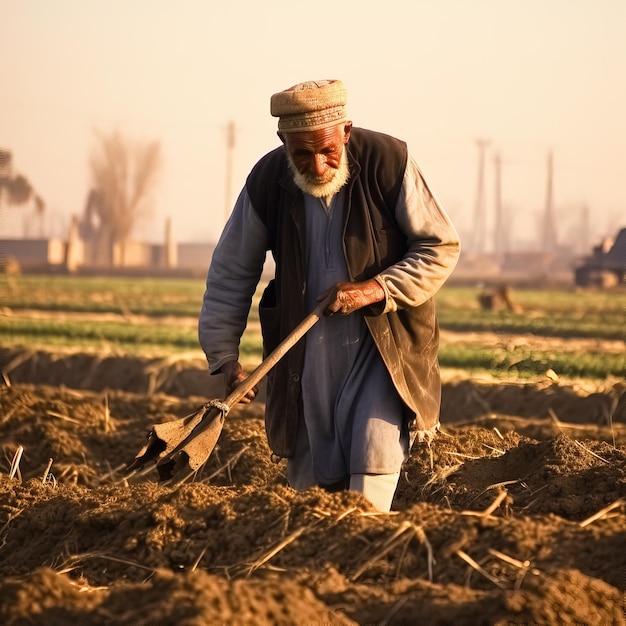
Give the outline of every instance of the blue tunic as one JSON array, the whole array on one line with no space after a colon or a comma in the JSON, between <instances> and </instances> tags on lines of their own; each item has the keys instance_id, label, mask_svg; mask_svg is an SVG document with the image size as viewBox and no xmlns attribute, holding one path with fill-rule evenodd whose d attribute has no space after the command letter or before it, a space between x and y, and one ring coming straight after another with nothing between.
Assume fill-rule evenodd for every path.
<instances>
[{"instance_id":1,"label":"blue tunic","mask_svg":"<svg viewBox=\"0 0 626 626\"><path fill-rule=\"evenodd\" d=\"M306 346L302 385L304 416L316 482L330 484L344 479L355 473L384 474L398 472L408 453L408 431L403 421L403 406L360 312L349 315L335 315L323 318L305 335ZM305 195L307 244L306 255L306 309L311 310L317 305L317 297L336 282L350 280L344 258L342 244L342 227L346 191L341 191L333 197L328 209L322 200ZM292 470L290 477L292 481L299 482ZM307 453L299 446L300 454Z\"/></svg>"}]
</instances>

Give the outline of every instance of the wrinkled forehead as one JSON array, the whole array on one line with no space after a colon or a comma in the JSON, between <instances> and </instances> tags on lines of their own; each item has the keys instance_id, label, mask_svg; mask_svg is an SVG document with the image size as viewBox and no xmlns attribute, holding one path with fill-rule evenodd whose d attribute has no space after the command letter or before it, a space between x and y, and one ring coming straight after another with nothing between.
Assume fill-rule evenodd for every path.
<instances>
[{"instance_id":1,"label":"wrinkled forehead","mask_svg":"<svg viewBox=\"0 0 626 626\"><path fill-rule=\"evenodd\" d=\"M288 149L290 150L304 150L318 152L331 147L335 148L343 146L346 141L347 134L345 128L345 124L342 123L334 126L311 131L289 132L283 133L282 136Z\"/></svg>"}]
</instances>

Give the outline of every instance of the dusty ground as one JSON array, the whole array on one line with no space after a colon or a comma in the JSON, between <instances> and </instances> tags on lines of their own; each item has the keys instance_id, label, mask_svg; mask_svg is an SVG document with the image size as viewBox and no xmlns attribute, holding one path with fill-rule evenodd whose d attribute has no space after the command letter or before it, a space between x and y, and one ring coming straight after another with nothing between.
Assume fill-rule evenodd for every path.
<instances>
[{"instance_id":1,"label":"dusty ground","mask_svg":"<svg viewBox=\"0 0 626 626\"><path fill-rule=\"evenodd\" d=\"M157 484L155 471L129 477L122 468L135 457L152 425L188 415L208 398L223 396L217 380L208 380L203 363L29 353L0 350L0 364L5 380L0 392L0 624L120 624L147 625L360 623L395 624L624 623L626 566L626 406L617 400L624 381L609 381L604 385L573 381L497 384L448 375L444 389L441 434L430 447L417 446L404 469L391 515L374 514L366 501L354 493L294 492L285 485L283 466L271 461L263 433L262 402L230 412L217 448L194 483L172 488Z\"/></svg>"}]
</instances>

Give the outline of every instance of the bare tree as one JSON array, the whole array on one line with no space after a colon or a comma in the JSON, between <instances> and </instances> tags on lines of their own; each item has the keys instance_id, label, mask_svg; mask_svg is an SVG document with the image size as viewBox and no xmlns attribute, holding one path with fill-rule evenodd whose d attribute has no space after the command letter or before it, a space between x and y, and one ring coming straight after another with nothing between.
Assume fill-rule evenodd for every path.
<instances>
[{"instance_id":1,"label":"bare tree","mask_svg":"<svg viewBox=\"0 0 626 626\"><path fill-rule=\"evenodd\" d=\"M5 196L8 205L23 205L33 199L35 210L39 218L42 219L45 209L45 204L41 197L36 193L28 179L20 174L13 175L12 156L12 152L0 148L0 207Z\"/></svg>"},{"instance_id":2,"label":"bare tree","mask_svg":"<svg viewBox=\"0 0 626 626\"><path fill-rule=\"evenodd\" d=\"M86 208L86 220L93 226L100 250L98 261L110 264L113 258L113 249L115 244L120 245L121 263L124 264L126 243L139 219L150 213L152 206L153 195L161 165L161 150L159 142L133 142L116 131L109 134L96 132L96 142L89 161L92 185Z\"/></svg>"}]
</instances>

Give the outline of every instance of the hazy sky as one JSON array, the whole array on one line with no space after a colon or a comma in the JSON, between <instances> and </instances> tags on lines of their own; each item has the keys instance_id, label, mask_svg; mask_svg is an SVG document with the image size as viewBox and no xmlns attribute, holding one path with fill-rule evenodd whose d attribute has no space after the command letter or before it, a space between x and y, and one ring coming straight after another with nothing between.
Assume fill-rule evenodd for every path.
<instances>
[{"instance_id":1,"label":"hazy sky","mask_svg":"<svg viewBox=\"0 0 626 626\"><path fill-rule=\"evenodd\" d=\"M561 238L579 232L584 205L588 207L590 243L626 225L626 0L276 0L0 0L0 147L12 150L15 170L27 177L48 205L47 230L64 236L71 214L82 214L90 183L88 157L95 143L94 129L106 132L117 130L132 139L161 142L164 161L153 215L141 223L135 237L155 241L162 239L165 216L171 216L176 237L183 241L216 240L224 223L226 208L225 130L230 119L236 123L232 192L233 201L253 163L277 144L276 120L269 115L270 94L307 79L342 78L349 91L348 111L356 124L405 138L429 183L463 233L471 232L476 200L479 138L489 140L485 165L486 209L491 230L494 189L494 155L502 155L502 198L510 213L515 241L536 241L537 225L545 202L548 150L554 152L554 204ZM6 233L22 234L24 210L6 210L0 225Z\"/></svg>"}]
</instances>

